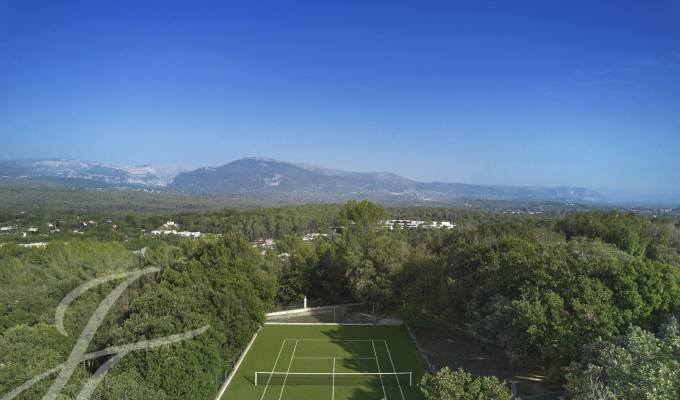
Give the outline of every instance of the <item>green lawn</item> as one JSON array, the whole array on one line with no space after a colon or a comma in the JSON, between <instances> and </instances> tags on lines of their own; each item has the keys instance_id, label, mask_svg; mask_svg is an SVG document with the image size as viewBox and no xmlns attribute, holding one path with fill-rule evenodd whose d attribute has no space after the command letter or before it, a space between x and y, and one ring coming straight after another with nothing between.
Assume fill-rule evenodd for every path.
<instances>
[{"instance_id":1,"label":"green lawn","mask_svg":"<svg viewBox=\"0 0 680 400\"><path fill-rule=\"evenodd\" d=\"M223 396L223 400L416 400L423 399L416 385L424 371L424 366L405 327L401 326L293 325L265 325L259 334ZM408 372L412 372L412 385L410 385ZM255 371L260 372L255 386ZM308 373L317 373L322 375L299 375ZM394 372L407 372L404 374L394 374Z\"/></svg>"}]
</instances>

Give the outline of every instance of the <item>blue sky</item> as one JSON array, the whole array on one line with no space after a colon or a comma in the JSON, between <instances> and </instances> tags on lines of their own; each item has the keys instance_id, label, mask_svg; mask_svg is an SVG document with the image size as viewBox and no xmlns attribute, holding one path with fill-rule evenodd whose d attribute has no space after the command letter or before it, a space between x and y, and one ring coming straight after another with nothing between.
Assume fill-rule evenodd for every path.
<instances>
[{"instance_id":1,"label":"blue sky","mask_svg":"<svg viewBox=\"0 0 680 400\"><path fill-rule=\"evenodd\" d=\"M680 0L630 1L329 1L215 2L193 1L0 1L0 158L61 157L115 163L196 166L219 165L244 156L262 156L352 170L395 172L413 179L490 184L569 185L648 192L680 192Z\"/></svg>"}]
</instances>

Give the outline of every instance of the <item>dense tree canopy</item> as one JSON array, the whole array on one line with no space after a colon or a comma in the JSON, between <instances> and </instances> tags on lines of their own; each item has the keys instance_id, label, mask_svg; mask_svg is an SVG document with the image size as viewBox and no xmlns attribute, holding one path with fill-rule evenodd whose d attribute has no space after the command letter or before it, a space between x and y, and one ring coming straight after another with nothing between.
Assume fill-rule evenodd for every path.
<instances>
[{"instance_id":1,"label":"dense tree canopy","mask_svg":"<svg viewBox=\"0 0 680 400\"><path fill-rule=\"evenodd\" d=\"M496 377L481 377L475 376L461 369L453 371L445 367L434 374L426 374L422 379L420 383L420 388L427 400L511 400L512 396L510 392L504 383Z\"/></svg>"},{"instance_id":2,"label":"dense tree canopy","mask_svg":"<svg viewBox=\"0 0 680 400\"><path fill-rule=\"evenodd\" d=\"M53 367L64 360L94 307L110 291L110 286L100 287L76 300L67 314L66 331L76 333L68 337L61 336L52 324L55 306L68 291L91 278L148 266L161 266L161 272L142 280L118 300L118 308L107 319L97 333L93 346L98 349L176 334L209 325L208 331L195 339L167 346L128 354L108 376L95 395L100 399L119 399L122 393L129 398L204 399L213 396L224 377L225 370L233 364L272 304L276 289L276 283L272 265L238 233L224 236L184 242L178 247L163 245L149 250L141 263L119 244L88 241L51 244L46 250L33 250L0 258L1 271L3 278L0 293L3 297L2 322L3 330L0 339L3 366L0 370L0 392L5 393L37 374ZM68 387L74 390L86 378L84 371L79 371ZM95 360L87 369L92 374L103 361ZM32 389L37 393L45 385Z\"/></svg>"},{"instance_id":3,"label":"dense tree canopy","mask_svg":"<svg viewBox=\"0 0 680 400\"><path fill-rule=\"evenodd\" d=\"M670 400L680 398L680 327L673 317L670 322L663 326L658 337L638 327L631 328L627 334L610 341L597 341L588 347L575 373L569 376L567 387L569 395L575 400Z\"/></svg>"},{"instance_id":4,"label":"dense tree canopy","mask_svg":"<svg viewBox=\"0 0 680 400\"><path fill-rule=\"evenodd\" d=\"M676 325L666 323L680 311L680 230L674 221L614 211L532 216L425 207L387 209L367 201L351 201L344 205L320 205L257 209L236 209L161 213L40 212L29 215L14 211L6 215L13 224L40 226L39 231L26 238L4 240L0 248L0 352L5 368L0 368L0 394L66 359L76 335L62 337L54 326L54 308L68 291L93 278L157 265L162 270L139 280L124 293L94 338L93 349L165 336L209 325L207 333L189 341L127 355L96 390L96 399L204 399L212 396L269 309L300 304L306 295L314 306L359 301L374 305L378 311L397 314L414 326L429 321L467 324L484 347L520 365L529 360L550 367L558 381L563 370L572 367L568 387L573 398L650 399L673 399L678 359ZM475 398L505 398L508 388L499 380L475 377L463 371L443 370L422 380L423 393L431 398L467 399L459 393L476 393ZM95 307L116 283L110 282L86 293L71 304L65 323L68 332L80 332ZM388 230L385 220L391 217L455 220L455 230L417 228ZM148 236L147 232L172 219L186 229L212 233L197 239ZM104 361L95 360L78 369L64 393L75 397L80 386ZM13 242L50 240L45 249L23 248ZM277 238L274 248L256 248L253 240ZM27 392L27 398L38 398L47 386L44 382ZM638 397L623 396L630 381L641 389ZM46 223L64 227L64 232L46 236ZM648 369L662 371L652 379L642 379ZM144 254L129 251L147 247ZM653 391L658 397L640 397Z\"/></svg>"}]
</instances>

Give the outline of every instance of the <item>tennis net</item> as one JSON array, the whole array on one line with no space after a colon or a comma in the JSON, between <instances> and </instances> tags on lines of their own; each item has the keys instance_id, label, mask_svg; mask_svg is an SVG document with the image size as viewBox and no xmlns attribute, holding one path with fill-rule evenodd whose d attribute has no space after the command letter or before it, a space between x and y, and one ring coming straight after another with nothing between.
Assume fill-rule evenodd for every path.
<instances>
[{"instance_id":1,"label":"tennis net","mask_svg":"<svg viewBox=\"0 0 680 400\"><path fill-rule=\"evenodd\" d=\"M299 372L277 372L257 371L255 374L254 385L352 385L392 385L396 386L401 385L407 386L412 386L412 372L335 372L321 373Z\"/></svg>"}]
</instances>

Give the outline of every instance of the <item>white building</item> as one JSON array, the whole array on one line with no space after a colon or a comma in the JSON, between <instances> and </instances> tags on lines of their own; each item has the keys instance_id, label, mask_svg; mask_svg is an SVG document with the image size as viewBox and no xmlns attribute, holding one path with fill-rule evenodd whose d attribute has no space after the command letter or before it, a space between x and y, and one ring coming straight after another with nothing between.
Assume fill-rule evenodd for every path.
<instances>
[{"instance_id":1,"label":"white building","mask_svg":"<svg viewBox=\"0 0 680 400\"><path fill-rule=\"evenodd\" d=\"M448 221L434 221L429 223L421 220L389 220L384 223L391 230L398 228L405 229L422 228L445 229L453 229L456 225Z\"/></svg>"},{"instance_id":2,"label":"white building","mask_svg":"<svg viewBox=\"0 0 680 400\"><path fill-rule=\"evenodd\" d=\"M203 234L200 232L184 231L180 231L175 233L180 236L185 237L197 238L201 236Z\"/></svg>"},{"instance_id":3,"label":"white building","mask_svg":"<svg viewBox=\"0 0 680 400\"><path fill-rule=\"evenodd\" d=\"M302 238L303 241L310 241L315 239L319 237L327 237L331 236L329 234L315 233L306 233Z\"/></svg>"},{"instance_id":4,"label":"white building","mask_svg":"<svg viewBox=\"0 0 680 400\"><path fill-rule=\"evenodd\" d=\"M251 242L252 247L257 247L266 249L270 249L274 248L276 242L275 239L267 238L267 239L255 241L256 242Z\"/></svg>"},{"instance_id":5,"label":"white building","mask_svg":"<svg viewBox=\"0 0 680 400\"><path fill-rule=\"evenodd\" d=\"M166 223L162 225L159 229L162 230L179 230L180 226L173 221L167 221Z\"/></svg>"},{"instance_id":6,"label":"white building","mask_svg":"<svg viewBox=\"0 0 680 400\"><path fill-rule=\"evenodd\" d=\"M201 232L181 231L162 229L160 230L155 230L151 231L152 236L153 235L177 235L183 237L199 238L202 234Z\"/></svg>"},{"instance_id":7,"label":"white building","mask_svg":"<svg viewBox=\"0 0 680 400\"><path fill-rule=\"evenodd\" d=\"M19 244L19 246L27 248L43 248L47 246L49 244L46 242L35 242L33 243L27 243Z\"/></svg>"}]
</instances>

